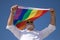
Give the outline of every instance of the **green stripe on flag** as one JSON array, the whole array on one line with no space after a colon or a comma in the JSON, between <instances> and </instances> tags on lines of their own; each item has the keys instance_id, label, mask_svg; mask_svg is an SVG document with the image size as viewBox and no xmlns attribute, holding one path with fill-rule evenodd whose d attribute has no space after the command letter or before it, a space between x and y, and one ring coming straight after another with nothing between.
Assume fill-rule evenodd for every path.
<instances>
[{"instance_id":1,"label":"green stripe on flag","mask_svg":"<svg viewBox=\"0 0 60 40\"><path fill-rule=\"evenodd\" d=\"M26 20L29 16L32 10L30 8L25 14L22 20Z\"/></svg>"}]
</instances>

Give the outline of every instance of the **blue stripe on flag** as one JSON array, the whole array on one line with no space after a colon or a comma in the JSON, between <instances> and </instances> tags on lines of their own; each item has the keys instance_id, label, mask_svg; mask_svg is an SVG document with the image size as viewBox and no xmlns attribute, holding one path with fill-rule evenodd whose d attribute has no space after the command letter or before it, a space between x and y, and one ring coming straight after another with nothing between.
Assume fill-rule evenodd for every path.
<instances>
[{"instance_id":1,"label":"blue stripe on flag","mask_svg":"<svg viewBox=\"0 0 60 40\"><path fill-rule=\"evenodd\" d=\"M18 20L22 20L24 15L27 11L29 9L22 9L21 15L19 16Z\"/></svg>"},{"instance_id":2,"label":"blue stripe on flag","mask_svg":"<svg viewBox=\"0 0 60 40\"><path fill-rule=\"evenodd\" d=\"M14 20L13 24L15 25L18 20Z\"/></svg>"}]
</instances>

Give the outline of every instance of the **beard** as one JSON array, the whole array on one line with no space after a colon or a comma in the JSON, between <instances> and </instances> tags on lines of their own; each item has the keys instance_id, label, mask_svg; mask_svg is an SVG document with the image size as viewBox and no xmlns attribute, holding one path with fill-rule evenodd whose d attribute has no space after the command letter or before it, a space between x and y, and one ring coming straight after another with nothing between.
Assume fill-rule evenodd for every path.
<instances>
[{"instance_id":1,"label":"beard","mask_svg":"<svg viewBox=\"0 0 60 40\"><path fill-rule=\"evenodd\" d=\"M34 26L30 24L28 25L26 25L26 29L31 30L35 29L34 28Z\"/></svg>"}]
</instances>

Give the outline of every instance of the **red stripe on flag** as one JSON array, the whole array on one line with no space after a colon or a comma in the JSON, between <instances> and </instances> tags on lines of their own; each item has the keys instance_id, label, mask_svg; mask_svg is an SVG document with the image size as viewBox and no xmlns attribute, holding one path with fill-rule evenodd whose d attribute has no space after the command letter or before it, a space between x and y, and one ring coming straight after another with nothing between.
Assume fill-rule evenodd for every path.
<instances>
[{"instance_id":1,"label":"red stripe on flag","mask_svg":"<svg viewBox=\"0 0 60 40\"><path fill-rule=\"evenodd\" d=\"M23 30L26 26L26 21L24 21L22 22L17 24L16 27L21 30Z\"/></svg>"}]
</instances>

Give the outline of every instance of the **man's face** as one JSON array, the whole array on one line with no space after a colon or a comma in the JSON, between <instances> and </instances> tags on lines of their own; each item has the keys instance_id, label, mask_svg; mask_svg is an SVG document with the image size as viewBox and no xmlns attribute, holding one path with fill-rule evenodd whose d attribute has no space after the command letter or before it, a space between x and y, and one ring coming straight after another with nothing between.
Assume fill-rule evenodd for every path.
<instances>
[{"instance_id":1,"label":"man's face","mask_svg":"<svg viewBox=\"0 0 60 40\"><path fill-rule=\"evenodd\" d=\"M26 30L27 29L31 31L35 28L34 27L33 22L29 22L31 23L27 22L26 26Z\"/></svg>"}]
</instances>

